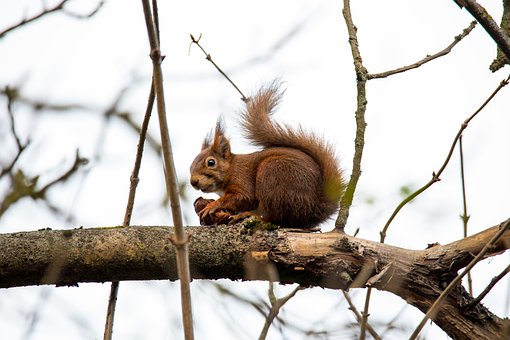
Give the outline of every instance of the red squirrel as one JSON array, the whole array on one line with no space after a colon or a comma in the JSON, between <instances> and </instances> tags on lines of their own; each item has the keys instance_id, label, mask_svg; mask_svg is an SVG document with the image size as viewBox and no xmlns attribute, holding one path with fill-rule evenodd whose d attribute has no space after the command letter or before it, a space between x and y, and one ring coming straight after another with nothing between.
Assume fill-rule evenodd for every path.
<instances>
[{"instance_id":1,"label":"red squirrel","mask_svg":"<svg viewBox=\"0 0 510 340\"><path fill-rule=\"evenodd\" d=\"M233 220L237 216L256 215L264 221L283 227L298 228L313 228L328 218L338 209L340 197L345 187L339 165L332 147L317 136L306 132L300 127L296 129L274 122L270 117L281 99L281 92L278 85L274 83L263 88L251 98L246 101L246 107L241 114L241 125L246 138L254 145L262 148L262 150L247 154L235 154L231 152L230 141L226 136L222 123L218 121L214 133L204 139L201 152L197 155L190 167L191 176L190 183L196 189L207 193L214 192L221 196L216 200L201 200L200 205L196 202L195 207L203 225L220 222L219 213L227 213Z\"/></svg>"}]
</instances>

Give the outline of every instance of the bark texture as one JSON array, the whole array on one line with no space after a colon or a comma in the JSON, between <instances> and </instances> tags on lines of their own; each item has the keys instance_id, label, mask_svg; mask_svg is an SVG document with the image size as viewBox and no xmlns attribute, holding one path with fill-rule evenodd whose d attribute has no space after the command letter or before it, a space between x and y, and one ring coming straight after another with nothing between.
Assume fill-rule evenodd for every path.
<instances>
[{"instance_id":1,"label":"bark texture","mask_svg":"<svg viewBox=\"0 0 510 340\"><path fill-rule=\"evenodd\" d=\"M336 289L345 289L371 286L397 295L425 313L448 283L457 275L457 271L466 266L498 230L498 225L472 236L446 245L436 245L424 250L410 250L357 238L341 233L299 233L282 230L270 231L255 231L242 225L210 227L187 227L190 236L190 262L192 279L266 280L277 272L280 282ZM6 234L0 234L0 288L45 284L76 285L81 282L103 282L108 281L177 279L176 258L170 239L173 227L138 227L137 226L64 230L44 230ZM509 337L509 320L496 317L481 304L469 310L464 307L473 299L460 285L445 301L434 320L452 338L495 339ZM510 232L507 231L491 249L489 256L494 256L510 248Z\"/></svg>"}]
</instances>

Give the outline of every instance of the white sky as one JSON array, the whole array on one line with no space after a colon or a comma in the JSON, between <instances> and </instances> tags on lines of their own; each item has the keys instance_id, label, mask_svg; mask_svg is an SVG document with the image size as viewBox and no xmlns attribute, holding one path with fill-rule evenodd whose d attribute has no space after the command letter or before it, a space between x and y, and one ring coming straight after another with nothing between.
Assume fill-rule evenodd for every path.
<instances>
[{"instance_id":1,"label":"white sky","mask_svg":"<svg viewBox=\"0 0 510 340\"><path fill-rule=\"evenodd\" d=\"M298 122L335 143L346 173L350 173L354 137L355 79L340 1L221 1L159 2L168 116L179 178L188 181L188 167L219 114L224 115L236 152L249 152L236 130L236 111L241 105L238 94L213 68L194 45L189 54L190 34L203 35L201 43L218 63L246 93L277 77L285 81L286 93L277 118L293 124ZM120 108L134 113L136 121L142 121L150 79L151 63L140 1L109 0L101 11L90 20L79 21L57 13L0 38L0 86L21 86L24 95L55 103L80 103L91 110L37 115L21 107L15 114L21 135L34 141L19 163L27 171L43 174L41 181L51 179L72 161L77 147L83 156L92 158L98 145L103 152L100 160L92 161L91 171L51 194L52 200L77 217L77 226L119 225L122 221L137 137L119 122L112 122L104 140L99 139L103 122L100 113L114 101L117 94L130 80L137 79L120 104ZM409 72L368 83L367 131L362 174L347 230L361 229L359 236L377 241L379 231L401 198L399 191L402 186L420 187L442 163L461 123L477 109L508 73L508 67L492 75L487 67L495 56L495 44L479 26L447 56ZM409 64L446 47L473 19L451 1L364 1L351 4L364 63L370 72L380 72ZM478 232L508 218L508 192L510 188L509 88L505 88L469 125L464 138L470 233ZM11 339L18 339L28 327L28 316L41 305L40 318L30 339L101 339L109 284L84 284L77 288L19 288L0 291L0 330ZM419 250L434 242L447 243L462 237L460 215L462 208L457 150L441 181L401 212L390 228L386 243ZM161 282L121 283L114 335L118 339L159 339L180 337L178 285ZM264 320L247 307L227 304L234 321L225 322L220 301L226 300L208 283L193 283L193 293L198 339L249 339L257 337ZM301 324L340 329L341 323L353 319L339 292L317 289L300 292L285 311L287 317ZM132 224L171 224L169 213L157 207L165 192L160 163L151 150L146 151ZM21 201L0 219L0 232L75 227L50 214L43 204ZM0 30L40 11L40 1L0 1ZM390 320L405 302L379 291L374 296L371 318L380 321ZM508 263L508 254L481 264L474 272L476 293ZM0 100L0 118L0 160L5 161L14 151L8 132L5 100ZM509 295L508 280L502 281L484 301L499 316L509 312L503 301ZM266 297L266 283L225 283L245 296ZM189 188L190 202L184 203L187 224L198 224L190 203L201 194ZM500 1L480 1L498 21L501 15ZM83 14L95 5L85 1L73 1L68 8ZM418 322L423 314L408 306L402 321ZM427 339L447 338L438 328L427 326ZM270 48L297 27L297 33L276 50ZM362 309L364 291L353 291L358 308ZM345 329L329 338L346 339L349 333ZM234 322L242 323L243 334L231 329ZM157 137L156 120L152 121L151 132ZM271 339L282 338L272 327ZM0 181L0 195L8 188ZM282 294L293 287L281 287ZM412 326L403 336L409 336Z\"/></svg>"}]
</instances>

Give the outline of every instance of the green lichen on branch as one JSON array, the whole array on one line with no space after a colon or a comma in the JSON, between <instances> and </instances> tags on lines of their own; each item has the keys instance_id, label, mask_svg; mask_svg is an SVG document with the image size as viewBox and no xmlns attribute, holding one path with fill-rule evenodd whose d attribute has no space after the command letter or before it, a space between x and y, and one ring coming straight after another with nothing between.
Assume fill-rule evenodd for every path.
<instances>
[{"instance_id":1,"label":"green lichen on branch","mask_svg":"<svg viewBox=\"0 0 510 340\"><path fill-rule=\"evenodd\" d=\"M510 0L503 0L503 12L500 27L505 32L507 36L510 36ZM500 69L506 65L510 63L509 59L505 55L503 51L498 46L497 51L497 56L489 67L492 72L494 72Z\"/></svg>"},{"instance_id":2,"label":"green lichen on branch","mask_svg":"<svg viewBox=\"0 0 510 340\"><path fill-rule=\"evenodd\" d=\"M242 233L249 234L247 235L251 235L256 231L274 231L279 229L280 227L274 224L262 221L261 219L255 216L246 219L242 222L243 228Z\"/></svg>"}]
</instances>

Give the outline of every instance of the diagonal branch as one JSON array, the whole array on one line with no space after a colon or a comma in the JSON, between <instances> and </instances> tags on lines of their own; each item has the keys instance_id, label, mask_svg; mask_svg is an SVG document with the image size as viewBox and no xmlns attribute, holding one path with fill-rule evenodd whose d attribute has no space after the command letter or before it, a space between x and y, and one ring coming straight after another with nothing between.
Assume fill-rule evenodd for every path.
<instances>
[{"instance_id":1,"label":"diagonal branch","mask_svg":"<svg viewBox=\"0 0 510 340\"><path fill-rule=\"evenodd\" d=\"M30 18L21 20L20 22L4 29L5 30L0 31L0 39L4 37L9 33L30 23L34 22L47 15L56 12L61 11L67 15L73 17L77 19L88 19L97 14L104 4L105 0L100 1L96 7L89 13L85 14L81 14L75 13L65 10L64 6L69 0L62 0L54 6L50 8L45 9L38 14Z\"/></svg>"},{"instance_id":2,"label":"diagonal branch","mask_svg":"<svg viewBox=\"0 0 510 340\"><path fill-rule=\"evenodd\" d=\"M407 197L397 206L388 220L380 233L381 238L381 242L384 242L389 226L401 209L408 203L425 191L436 182L440 181L440 176L447 166L451 158L458 141L462 135L463 131L467 128L471 120L475 118L496 95L502 88L509 84L510 80L510 74L508 77L500 82L498 86L477 110L462 123L455 137L445 160L440 168L437 172L433 172L431 180L423 186Z\"/></svg>"},{"instance_id":3,"label":"diagonal branch","mask_svg":"<svg viewBox=\"0 0 510 340\"><path fill-rule=\"evenodd\" d=\"M415 63L392 70L380 73L370 74L366 75L368 79L376 79L385 78L392 75L400 73L405 72L412 69L417 68L429 62L438 58L446 55L464 38L474 29L477 23L476 21L472 21L468 27L464 29L462 33L456 36L455 37L453 42L444 49L432 55L428 55L421 60Z\"/></svg>"},{"instance_id":4,"label":"diagonal branch","mask_svg":"<svg viewBox=\"0 0 510 340\"><path fill-rule=\"evenodd\" d=\"M202 36L201 34L197 40L192 34L190 34L191 42L190 46L191 48L191 44L196 44L206 56L206 60L208 60L224 78L226 78L229 82L237 91L241 96L241 98L245 103L248 99L238 87L222 69L215 63L210 54L206 52L204 48L200 45L200 40Z\"/></svg>"},{"instance_id":5,"label":"diagonal branch","mask_svg":"<svg viewBox=\"0 0 510 340\"><path fill-rule=\"evenodd\" d=\"M496 43L501 50L505 55L508 60L510 60L510 38L499 26L485 9L484 7L478 4L476 0L458 0L457 3L461 8L465 7L468 12L478 21Z\"/></svg>"}]
</instances>

